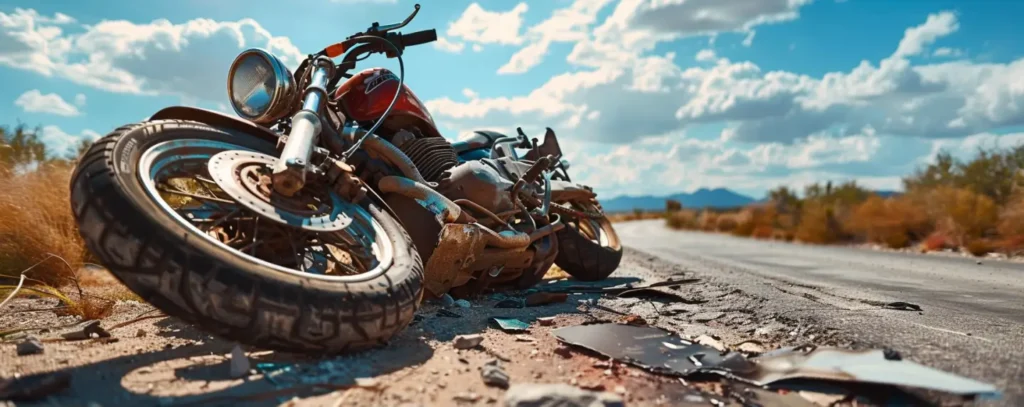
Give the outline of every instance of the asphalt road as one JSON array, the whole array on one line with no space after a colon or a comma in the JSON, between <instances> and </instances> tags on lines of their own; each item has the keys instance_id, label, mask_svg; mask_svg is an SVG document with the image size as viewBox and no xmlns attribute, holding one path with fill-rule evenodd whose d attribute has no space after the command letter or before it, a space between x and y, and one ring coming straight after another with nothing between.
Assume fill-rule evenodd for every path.
<instances>
[{"instance_id":1,"label":"asphalt road","mask_svg":"<svg viewBox=\"0 0 1024 407\"><path fill-rule=\"evenodd\" d=\"M1024 405L1024 264L987 259L980 261L970 258L878 251L856 248L815 246L741 238L717 234L675 231L665 228L660 220L619 223L615 226L625 246L683 267L699 275L735 286L747 292L770 299L766 306L788 317L799 318L839 330L854 340L864 344L893 347L917 362L994 384L1005 392L1001 405ZM878 305L894 301L902 301L920 305L922 312L888 310Z\"/></svg>"}]
</instances>

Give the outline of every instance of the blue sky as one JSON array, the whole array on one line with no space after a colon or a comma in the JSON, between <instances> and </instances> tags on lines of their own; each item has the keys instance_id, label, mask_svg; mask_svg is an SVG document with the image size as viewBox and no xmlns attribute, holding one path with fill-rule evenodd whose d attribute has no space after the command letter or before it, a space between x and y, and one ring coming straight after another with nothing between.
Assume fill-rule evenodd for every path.
<instances>
[{"instance_id":1,"label":"blue sky","mask_svg":"<svg viewBox=\"0 0 1024 407\"><path fill-rule=\"evenodd\" d=\"M430 108L444 135L452 139L481 127L512 133L517 125L538 136L546 125L556 129L569 153L577 179L593 185L602 196L673 193L704 187L726 187L758 197L776 185L800 186L820 179L853 179L875 188L898 189L900 176L929 161L941 147L968 156L976 147L1024 142L1024 31L1014 17L1024 15L1024 2L928 0L685 0L420 1L424 7L407 31L436 28L443 41L406 51L407 83ZM416 2L403 0L295 0L287 3L258 0L149 0L144 8L127 1L0 1L0 123L44 126L44 138L57 149L143 118L167 105L186 104L227 111L224 81L226 66L242 48L267 47L290 62L376 22L402 20ZM366 62L396 69L394 61L376 57Z\"/></svg>"}]
</instances>

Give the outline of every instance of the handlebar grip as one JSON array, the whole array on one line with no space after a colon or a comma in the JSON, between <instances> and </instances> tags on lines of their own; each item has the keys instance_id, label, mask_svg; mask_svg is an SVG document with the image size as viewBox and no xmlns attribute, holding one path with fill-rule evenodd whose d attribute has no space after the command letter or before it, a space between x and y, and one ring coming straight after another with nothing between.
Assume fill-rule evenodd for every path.
<instances>
[{"instance_id":1,"label":"handlebar grip","mask_svg":"<svg viewBox=\"0 0 1024 407\"><path fill-rule=\"evenodd\" d=\"M403 45L407 47L429 43L437 40L437 33L435 29L430 29L406 34L402 34L402 39Z\"/></svg>"}]
</instances>

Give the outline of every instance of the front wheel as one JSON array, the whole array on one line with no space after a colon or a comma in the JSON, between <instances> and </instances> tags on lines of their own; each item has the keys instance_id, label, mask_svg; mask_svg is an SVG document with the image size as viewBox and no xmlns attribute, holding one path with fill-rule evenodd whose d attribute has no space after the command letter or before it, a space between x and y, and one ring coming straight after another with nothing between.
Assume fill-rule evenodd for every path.
<instances>
[{"instance_id":1,"label":"front wheel","mask_svg":"<svg viewBox=\"0 0 1024 407\"><path fill-rule=\"evenodd\" d=\"M326 186L310 185L294 197L275 196L266 185L265 170L275 151L274 142L231 130L188 121L155 121L126 126L97 141L82 158L71 179L71 204L81 233L90 251L134 292L168 314L195 323L211 333L249 345L292 352L338 353L368 348L387 341L411 323L422 295L423 265L407 233L391 215L370 198L348 203Z\"/></svg>"},{"instance_id":2,"label":"front wheel","mask_svg":"<svg viewBox=\"0 0 1024 407\"><path fill-rule=\"evenodd\" d=\"M623 248L611 223L607 218L603 216L597 219L587 218L574 219L566 222L566 226L557 233L559 249L554 263L577 279L583 281L597 281L604 280L616 270L621 261ZM579 203L573 202L568 205L577 211L592 212L597 212L598 207L596 203Z\"/></svg>"}]
</instances>

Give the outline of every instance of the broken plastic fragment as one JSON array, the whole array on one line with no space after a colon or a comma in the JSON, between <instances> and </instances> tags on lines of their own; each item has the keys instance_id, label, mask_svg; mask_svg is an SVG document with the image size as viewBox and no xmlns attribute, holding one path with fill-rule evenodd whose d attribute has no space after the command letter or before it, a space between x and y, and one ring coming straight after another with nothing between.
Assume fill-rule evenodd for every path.
<instances>
[{"instance_id":1,"label":"broken plastic fragment","mask_svg":"<svg viewBox=\"0 0 1024 407\"><path fill-rule=\"evenodd\" d=\"M501 330L505 332L526 332L529 328L529 324L514 318L495 317L490 320L498 325Z\"/></svg>"}]
</instances>

